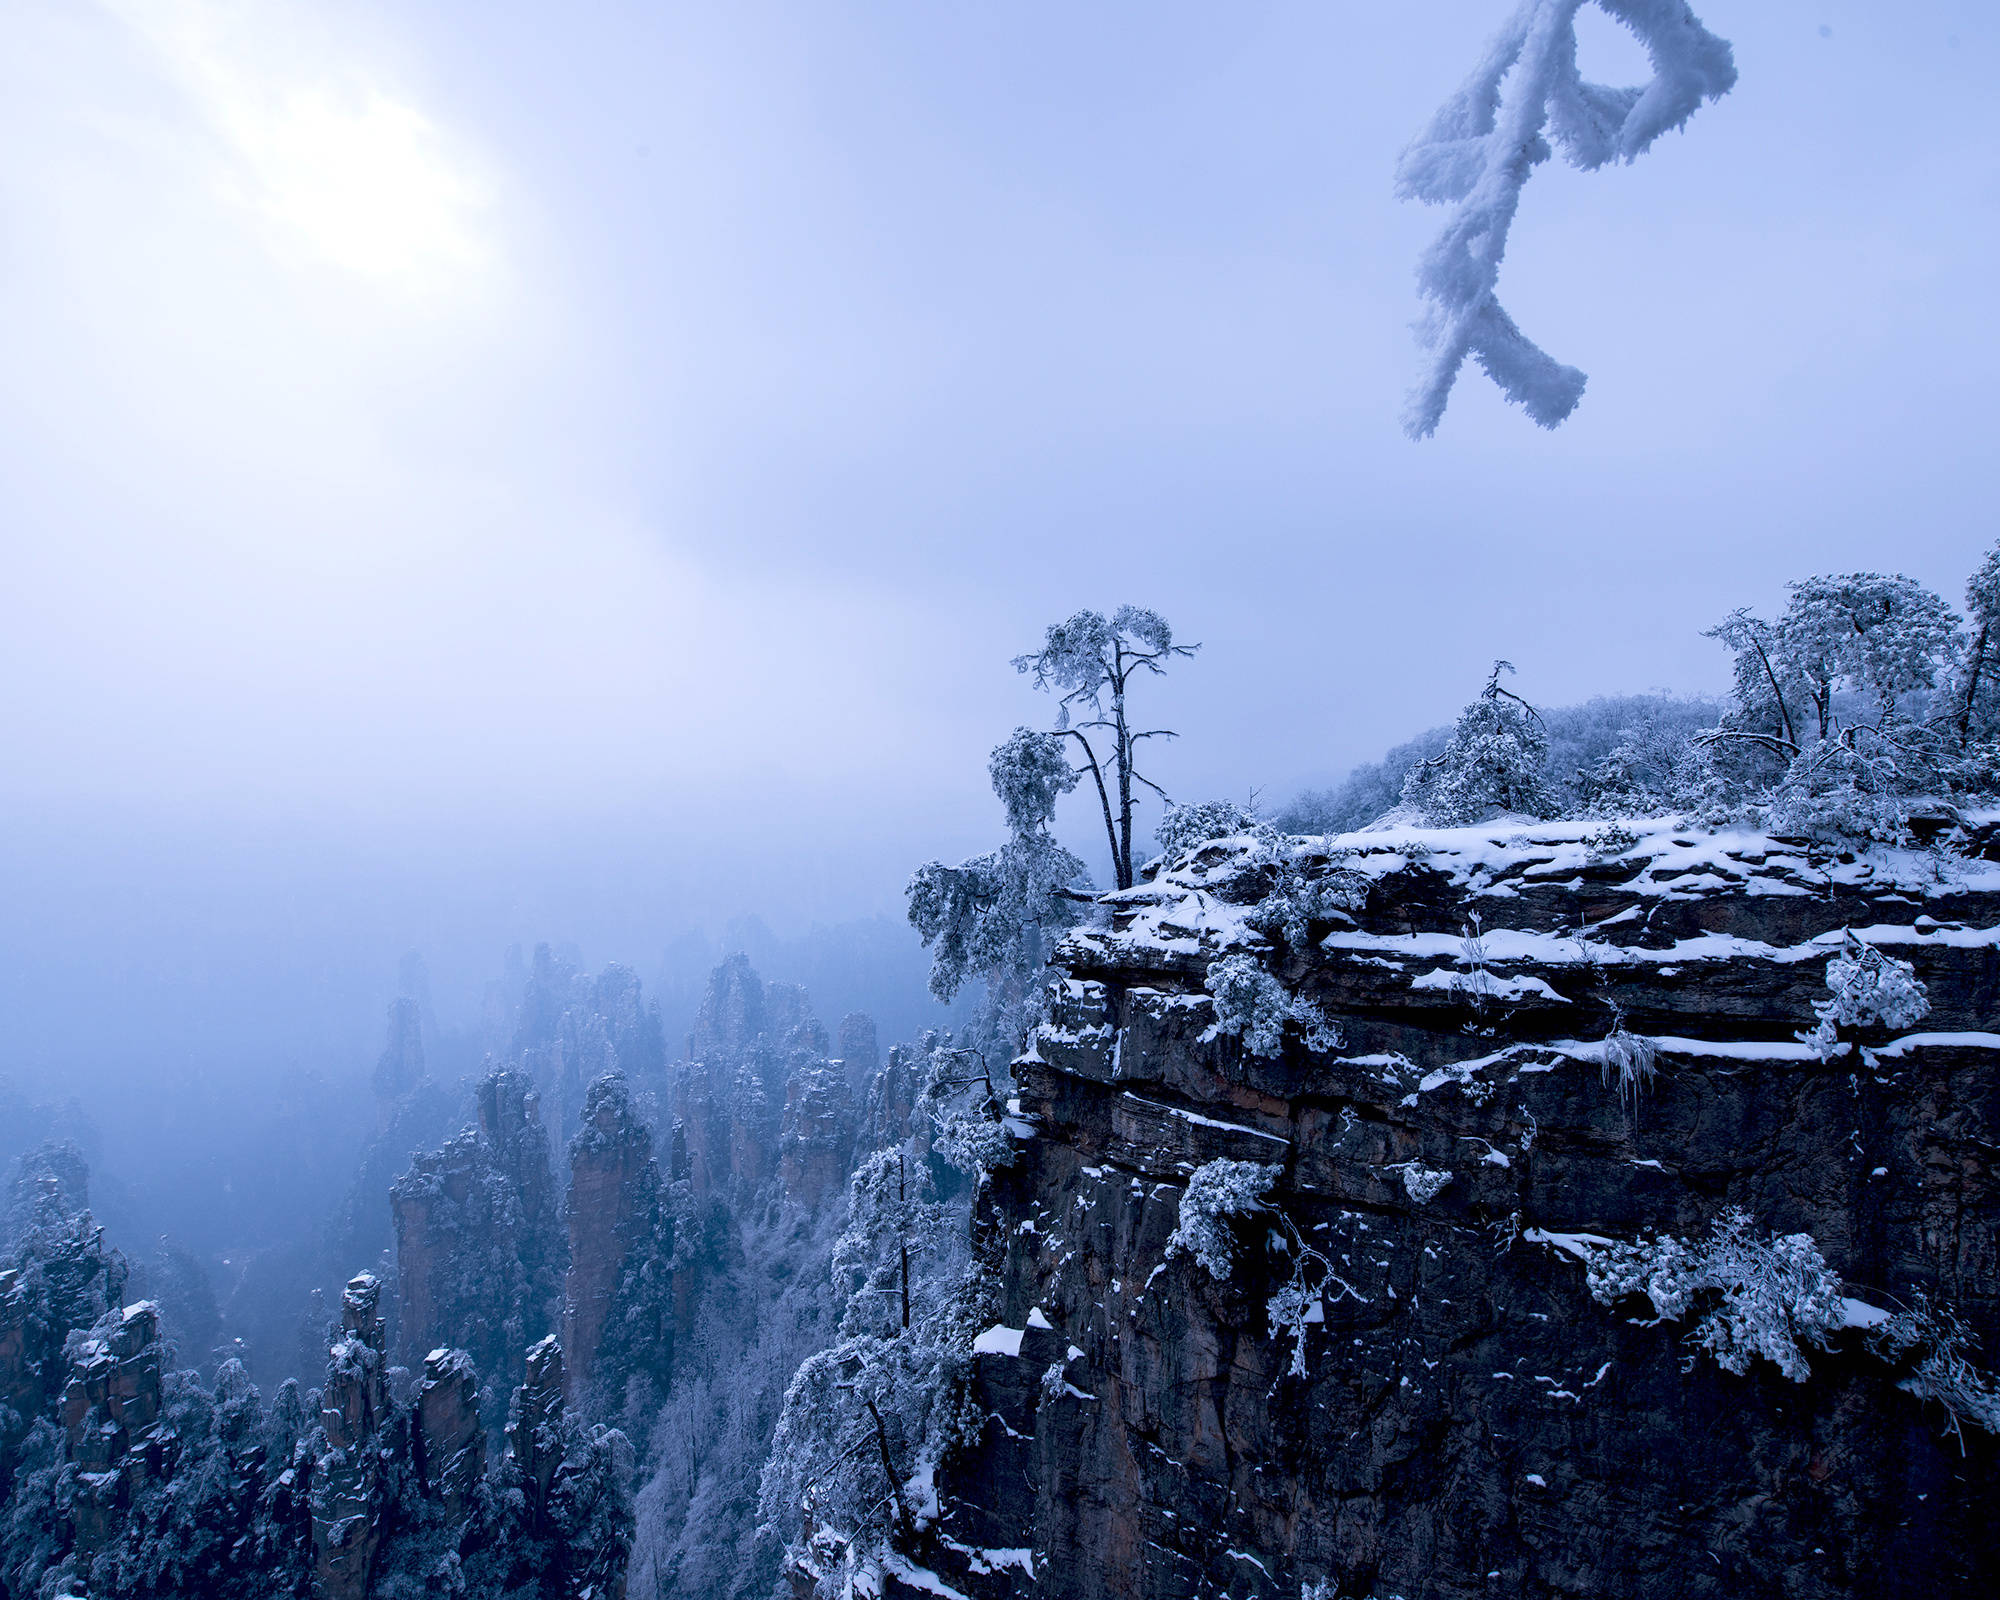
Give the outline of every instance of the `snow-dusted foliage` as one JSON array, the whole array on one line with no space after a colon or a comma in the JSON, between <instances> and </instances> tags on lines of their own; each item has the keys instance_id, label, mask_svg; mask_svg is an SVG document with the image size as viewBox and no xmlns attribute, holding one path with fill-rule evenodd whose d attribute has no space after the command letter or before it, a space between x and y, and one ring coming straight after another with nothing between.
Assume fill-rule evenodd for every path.
<instances>
[{"instance_id":1,"label":"snow-dusted foliage","mask_svg":"<svg viewBox=\"0 0 2000 1600\"><path fill-rule=\"evenodd\" d=\"M923 1283L942 1254L949 1252L955 1214L936 1200L928 1165L901 1145L876 1151L861 1162L850 1180L847 1225L833 1245L832 1272L847 1301L841 1327L849 1333L871 1330L890 1336L908 1329L922 1309Z\"/></svg>"},{"instance_id":2,"label":"snow-dusted foliage","mask_svg":"<svg viewBox=\"0 0 2000 1600\"><path fill-rule=\"evenodd\" d=\"M1948 1430L1963 1442L1961 1427L1966 1421L1989 1433L2000 1433L2000 1384L1972 1363L1969 1353L1975 1341L1971 1328L1950 1308L1919 1292L1912 1297L1912 1306L1868 1330L1869 1347L1884 1360L1907 1370L1898 1385L1921 1399L1939 1404L1947 1415Z\"/></svg>"},{"instance_id":3,"label":"snow-dusted foliage","mask_svg":"<svg viewBox=\"0 0 2000 1600\"><path fill-rule=\"evenodd\" d=\"M1294 950L1302 950L1310 944L1313 923L1352 925L1352 914L1366 907L1369 887L1367 876L1349 867L1337 866L1316 876L1305 873L1291 848L1276 843L1265 850L1274 872L1272 887L1246 916L1247 925Z\"/></svg>"},{"instance_id":4,"label":"snow-dusted foliage","mask_svg":"<svg viewBox=\"0 0 2000 1600\"><path fill-rule=\"evenodd\" d=\"M1179 1200L1178 1221L1165 1250L1169 1258L1186 1252L1216 1280L1227 1279L1234 1267L1235 1245L1227 1221L1267 1209L1263 1198L1281 1174L1280 1167L1220 1158L1195 1168Z\"/></svg>"},{"instance_id":5,"label":"snow-dusted foliage","mask_svg":"<svg viewBox=\"0 0 2000 1600\"><path fill-rule=\"evenodd\" d=\"M1285 1025L1299 1025L1308 1049L1325 1051L1339 1048L1343 1038L1338 1027L1317 1004L1293 994L1254 959L1240 954L1224 957L1211 965L1203 982L1214 1002L1216 1033L1240 1036L1245 1050L1257 1056L1274 1057L1281 1053Z\"/></svg>"},{"instance_id":6,"label":"snow-dusted foliage","mask_svg":"<svg viewBox=\"0 0 2000 1600\"><path fill-rule=\"evenodd\" d=\"M980 1054L934 1036L927 1041L927 1066L911 1136L862 1160L850 1183L848 1221L832 1250L833 1277L843 1303L836 1342L805 1360L790 1383L762 1477L759 1504L764 1535L784 1549L786 1567L812 1576L823 1594L849 1596L868 1592L884 1560L909 1545L937 1513L929 1483L946 1452L971 1437L979 1417L968 1396L969 1370L976 1334L990 1320L997 1277L991 1231L976 1225L990 1172L1012 1158L996 1088ZM974 1177L970 1202L940 1198L931 1151Z\"/></svg>"},{"instance_id":7,"label":"snow-dusted foliage","mask_svg":"<svg viewBox=\"0 0 2000 1600\"><path fill-rule=\"evenodd\" d=\"M1737 79L1730 46L1701 27L1685 0L1596 0L1607 14L1631 30L1651 57L1655 77L1642 87L1613 88L1586 82L1578 71L1575 23L1586 0L1524 0L1490 43L1476 69L1402 155L1397 172L1398 197L1455 206L1450 222L1418 262L1418 285L1428 304L1420 332L1428 356L1423 377L1409 399L1403 425L1413 439L1434 434L1459 371L1468 355L1540 426L1555 427L1572 412L1584 388L1584 373L1556 362L1521 332L1496 298L1497 276L1523 188L1534 169L1559 149L1570 164L1585 171L1638 157L1664 132L1683 126L1701 104L1726 94Z\"/></svg>"},{"instance_id":8,"label":"snow-dusted foliage","mask_svg":"<svg viewBox=\"0 0 2000 1600\"><path fill-rule=\"evenodd\" d=\"M1970 631L1955 655L1950 700L1959 745L1989 744L2000 729L2000 545L1995 545L1968 581L1965 593L1966 612Z\"/></svg>"},{"instance_id":9,"label":"snow-dusted foliage","mask_svg":"<svg viewBox=\"0 0 2000 1600\"><path fill-rule=\"evenodd\" d=\"M1790 585L1791 600L1778 629L1779 660L1803 691L1820 739L1828 738L1836 726L1836 696L1845 689L1860 697L1879 725L1893 724L1911 694L1934 687L1945 650L1959 620L1938 596L1907 576L1864 572L1812 578Z\"/></svg>"},{"instance_id":10,"label":"snow-dusted foliage","mask_svg":"<svg viewBox=\"0 0 2000 1600\"><path fill-rule=\"evenodd\" d=\"M1542 776L1548 752L1547 732L1540 716L1528 702L1502 686L1501 676L1514 670L1509 662L1496 661L1480 696L1464 709L1443 752L1411 768L1401 798L1433 826L1455 826L1481 821L1496 811L1540 818L1554 815L1561 807Z\"/></svg>"},{"instance_id":11,"label":"snow-dusted foliage","mask_svg":"<svg viewBox=\"0 0 2000 1600\"><path fill-rule=\"evenodd\" d=\"M1631 1296L1645 1296L1662 1320L1675 1321L1698 1315L1688 1341L1733 1374L1744 1375L1758 1356L1770 1360L1791 1380L1803 1383L1811 1373L1802 1345L1824 1348L1831 1334L1845 1324L1840 1284L1809 1235L1760 1236L1747 1213L1732 1209L1718 1218L1705 1239L1687 1243L1667 1235L1648 1243L1585 1243L1587 1284L1593 1299L1609 1307Z\"/></svg>"},{"instance_id":12,"label":"snow-dusted foliage","mask_svg":"<svg viewBox=\"0 0 2000 1600\"><path fill-rule=\"evenodd\" d=\"M1691 735L1713 726L1724 707L1707 699L1653 694L1603 697L1569 707L1539 708L1549 745L1541 776L1564 815L1649 816L1690 804L1674 798L1669 766L1687 755ZM1273 814L1274 825L1290 834L1337 834L1366 826L1401 803L1402 787L1413 767L1441 753L1453 734L1449 726L1434 728L1389 751L1381 761L1360 766L1333 789L1309 790ZM1698 785L1713 773L1705 754L1690 779ZM1594 777L1600 767L1615 784ZM1604 766L1616 750L1618 761Z\"/></svg>"},{"instance_id":13,"label":"snow-dusted foliage","mask_svg":"<svg viewBox=\"0 0 2000 1600\"><path fill-rule=\"evenodd\" d=\"M1186 1253L1217 1282L1227 1280L1237 1268L1234 1220L1254 1216L1272 1223L1265 1236L1271 1252L1290 1258L1287 1279L1265 1300L1269 1337L1292 1343L1288 1371L1295 1378L1306 1375L1304 1355L1308 1327L1323 1321L1323 1301L1330 1284L1344 1294L1353 1292L1335 1277L1331 1261L1308 1243L1288 1217L1265 1197L1283 1173L1281 1167L1219 1158L1194 1169L1180 1199L1176 1226L1165 1249L1168 1259Z\"/></svg>"},{"instance_id":14,"label":"snow-dusted foliage","mask_svg":"<svg viewBox=\"0 0 2000 1600\"><path fill-rule=\"evenodd\" d=\"M1906 576L1862 572L1816 577L1791 585L1788 607L1774 624L1739 608L1709 633L1735 653L1735 703L1717 728L1699 737L1722 778L1769 808L1767 823L1777 832L1813 837L1899 842L1906 836L1911 797L1942 792L1989 792L2000 772L1976 738L1989 637L1979 620L1986 597L1977 574L1967 592L1976 630L1968 636L1941 598Z\"/></svg>"},{"instance_id":15,"label":"snow-dusted foliage","mask_svg":"<svg viewBox=\"0 0 2000 1600\"><path fill-rule=\"evenodd\" d=\"M1009 818L1010 838L1001 848L950 867L934 861L919 868L906 888L907 913L924 944L934 949L929 988L941 1000L951 1000L969 978L983 982L986 996L975 1029L979 1046L1003 1061L1011 1056L1029 1027L1038 1019L1045 964L1062 932L1076 922L1088 879L1082 861L1055 841L1049 830L1057 798L1079 780L1063 753L1061 735L1019 729L992 753L988 774Z\"/></svg>"},{"instance_id":16,"label":"snow-dusted foliage","mask_svg":"<svg viewBox=\"0 0 2000 1600\"><path fill-rule=\"evenodd\" d=\"M1161 857L1171 860L1188 850L1212 840L1269 832L1269 825L1261 822L1254 809L1227 799L1167 806L1156 828L1156 845Z\"/></svg>"},{"instance_id":17,"label":"snow-dusted foliage","mask_svg":"<svg viewBox=\"0 0 2000 1600\"><path fill-rule=\"evenodd\" d=\"M1427 1204L1452 1182L1455 1175L1451 1170L1432 1169L1416 1162L1403 1163L1400 1170L1401 1181L1412 1202L1419 1205Z\"/></svg>"},{"instance_id":18,"label":"snow-dusted foliage","mask_svg":"<svg viewBox=\"0 0 2000 1600\"><path fill-rule=\"evenodd\" d=\"M926 1039L928 1048L925 1078L917 1100L917 1110L931 1123L931 1147L953 1167L973 1180L975 1187L983 1189L995 1170L1012 1164L1015 1154L1013 1137L1007 1129L1000 1090L984 1058L976 1050L953 1047L948 1037L933 1035Z\"/></svg>"},{"instance_id":19,"label":"snow-dusted foliage","mask_svg":"<svg viewBox=\"0 0 2000 1600\"><path fill-rule=\"evenodd\" d=\"M1925 985L1916 978L1912 964L1884 953L1845 930L1840 951L1828 960L1825 979L1830 999L1813 1002L1818 1024L1811 1032L1796 1035L1815 1049L1821 1060L1828 1060L1838 1051L1840 1029L1873 1026L1895 1029L1910 1027L1929 1014L1930 1005Z\"/></svg>"}]
</instances>

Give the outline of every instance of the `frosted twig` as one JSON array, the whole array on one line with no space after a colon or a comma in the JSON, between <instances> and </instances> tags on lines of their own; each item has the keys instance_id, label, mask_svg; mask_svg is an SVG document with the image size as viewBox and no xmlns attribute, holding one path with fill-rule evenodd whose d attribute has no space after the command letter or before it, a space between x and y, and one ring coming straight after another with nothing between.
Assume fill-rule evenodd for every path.
<instances>
[{"instance_id":1,"label":"frosted twig","mask_svg":"<svg viewBox=\"0 0 2000 1600\"><path fill-rule=\"evenodd\" d=\"M1434 434L1461 366L1469 355L1538 424L1552 429L1568 417L1581 397L1586 374L1557 362L1523 334L1495 298L1497 275L1523 187L1534 169L1559 148L1572 166L1591 171L1616 158L1631 162L1668 129L1681 127L1704 100L1716 100L1736 83L1731 46L1702 27L1684 0L1523 0L1474 71L1401 157L1397 171L1397 196L1457 206L1451 219L1417 265L1419 291L1430 304L1418 330L1428 353L1425 371L1409 398L1403 426L1414 440ZM1633 32L1651 58L1655 76L1644 86L1613 88L1586 82L1578 71L1575 22L1585 3L1594 3Z\"/></svg>"}]
</instances>

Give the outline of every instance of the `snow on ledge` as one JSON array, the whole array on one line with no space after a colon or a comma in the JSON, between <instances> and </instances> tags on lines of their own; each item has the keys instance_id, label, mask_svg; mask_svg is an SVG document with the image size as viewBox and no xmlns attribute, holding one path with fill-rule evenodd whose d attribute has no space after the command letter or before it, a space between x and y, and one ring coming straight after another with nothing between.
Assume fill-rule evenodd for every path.
<instances>
[{"instance_id":1,"label":"snow on ledge","mask_svg":"<svg viewBox=\"0 0 2000 1600\"><path fill-rule=\"evenodd\" d=\"M970 1600L962 1591L952 1586L930 1569L917 1566L899 1553L889 1549L881 1555L881 1568L909 1587L936 1596L941 1600Z\"/></svg>"},{"instance_id":2,"label":"snow on ledge","mask_svg":"<svg viewBox=\"0 0 2000 1600\"><path fill-rule=\"evenodd\" d=\"M1124 1092L1123 1098L1150 1109L1167 1113L1194 1125L1209 1127L1246 1135L1288 1146L1290 1141L1282 1136L1259 1129L1210 1117L1162 1102L1148 1099L1128 1090Z\"/></svg>"},{"instance_id":3,"label":"snow on ledge","mask_svg":"<svg viewBox=\"0 0 2000 1600\"><path fill-rule=\"evenodd\" d=\"M1914 1048L1953 1048L2000 1049L2000 1033L1976 1032L1928 1032L1907 1034L1889 1044L1876 1048L1872 1053L1879 1058L1898 1058Z\"/></svg>"},{"instance_id":4,"label":"snow on ledge","mask_svg":"<svg viewBox=\"0 0 2000 1600\"><path fill-rule=\"evenodd\" d=\"M1588 1263L1592 1246L1609 1246L1616 1242L1604 1236L1586 1233L1559 1233L1532 1226L1523 1232L1522 1238L1532 1243L1545 1244L1570 1254Z\"/></svg>"},{"instance_id":5,"label":"snow on ledge","mask_svg":"<svg viewBox=\"0 0 2000 1600\"><path fill-rule=\"evenodd\" d=\"M1019 1357L1025 1330L1010 1328L1001 1324L997 1324L978 1335L972 1346L973 1354L993 1354L1015 1357Z\"/></svg>"}]
</instances>

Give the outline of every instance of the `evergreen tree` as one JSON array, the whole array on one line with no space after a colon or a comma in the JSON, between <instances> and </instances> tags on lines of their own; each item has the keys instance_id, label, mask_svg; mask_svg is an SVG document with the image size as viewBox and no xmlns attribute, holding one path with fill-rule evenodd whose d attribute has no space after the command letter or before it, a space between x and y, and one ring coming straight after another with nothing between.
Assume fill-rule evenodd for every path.
<instances>
[{"instance_id":1,"label":"evergreen tree","mask_svg":"<svg viewBox=\"0 0 2000 1600\"><path fill-rule=\"evenodd\" d=\"M1414 766L1404 784L1403 797L1432 826L1455 826L1478 822L1497 810L1538 818L1556 815L1561 806L1543 776L1548 750L1547 728L1532 705L1500 684L1501 675L1515 670L1509 662L1496 661L1481 695L1462 712L1448 744L1438 756Z\"/></svg>"}]
</instances>

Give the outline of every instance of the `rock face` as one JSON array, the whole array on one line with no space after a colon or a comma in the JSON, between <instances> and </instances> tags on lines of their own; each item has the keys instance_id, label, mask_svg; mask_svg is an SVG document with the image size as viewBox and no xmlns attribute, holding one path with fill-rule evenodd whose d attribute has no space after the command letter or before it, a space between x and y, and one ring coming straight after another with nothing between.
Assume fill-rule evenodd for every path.
<instances>
[{"instance_id":1,"label":"rock face","mask_svg":"<svg viewBox=\"0 0 2000 1600\"><path fill-rule=\"evenodd\" d=\"M841 1022L841 1048L856 1060L829 1059L833 1045L801 986L763 980L740 953L722 962L713 972L689 1043L694 1056L674 1077L669 1106L686 1148L691 1193L701 1200L715 1195L743 1208L772 1198L773 1188L794 1203L816 1210L837 1199L845 1184L860 1123L852 1074L857 1060L873 1071L876 1049L874 1022L864 1013L850 1013Z\"/></svg>"},{"instance_id":2,"label":"rock face","mask_svg":"<svg viewBox=\"0 0 2000 1600\"><path fill-rule=\"evenodd\" d=\"M328 1600L362 1600L368 1593L375 1553L382 1531L382 1453L375 1448L376 1436L391 1415L385 1359L386 1329L379 1312L380 1284L372 1274L363 1273L350 1280L343 1293L341 1339L332 1347L319 1415L327 1447L314 1467L311 1498L315 1580Z\"/></svg>"},{"instance_id":3,"label":"rock face","mask_svg":"<svg viewBox=\"0 0 2000 1600\"><path fill-rule=\"evenodd\" d=\"M15 1265L0 1270L0 1501L12 1491L15 1447L35 1420L55 1405L74 1373L65 1346L69 1332L95 1329L103 1318L120 1310L129 1273L125 1258L105 1244L103 1234L88 1212L64 1213L64 1186L57 1175L43 1172L18 1210L27 1225L15 1241Z\"/></svg>"},{"instance_id":4,"label":"rock face","mask_svg":"<svg viewBox=\"0 0 2000 1600\"><path fill-rule=\"evenodd\" d=\"M441 1150L417 1155L389 1192L397 1243L399 1350L404 1364L414 1368L435 1348L464 1347L479 1369L511 1385L520 1375L521 1351L553 1330L560 1314L564 1243L538 1097L527 1075L513 1071L490 1072L477 1089L479 1126L452 1139Z\"/></svg>"},{"instance_id":5,"label":"rock face","mask_svg":"<svg viewBox=\"0 0 2000 1600\"><path fill-rule=\"evenodd\" d=\"M850 1012L843 1016L839 1028L837 1044L840 1058L851 1092L858 1097L863 1096L881 1068L881 1060L877 1029L873 1018L865 1012Z\"/></svg>"},{"instance_id":6,"label":"rock face","mask_svg":"<svg viewBox=\"0 0 2000 1600\"><path fill-rule=\"evenodd\" d=\"M73 1334L67 1345L70 1373L61 1398L61 1415L70 1461L78 1471L73 1514L79 1567L87 1574L91 1557L108 1543L123 1512L148 1483L162 1475L167 1444L156 1436L161 1410L161 1358L158 1311L150 1301L108 1312L87 1334Z\"/></svg>"},{"instance_id":7,"label":"rock face","mask_svg":"<svg viewBox=\"0 0 2000 1600\"><path fill-rule=\"evenodd\" d=\"M427 1354L417 1398L417 1426L414 1433L417 1472L423 1493L441 1504L449 1521L462 1521L473 1494L485 1475L485 1434L480 1421L478 1372L465 1350L436 1349Z\"/></svg>"},{"instance_id":8,"label":"rock face","mask_svg":"<svg viewBox=\"0 0 2000 1600\"><path fill-rule=\"evenodd\" d=\"M932 1564L967 1594L1152 1600L1202 1596L1822 1596L1992 1593L2000 1583L2000 1533L1985 1505L1999 1455L1993 1435L1900 1385L1925 1376L1866 1329L1923 1297L1965 1319L1977 1364L2000 1365L2000 1032L2000 871L1907 853L1838 858L1763 836L1553 823L1525 831L1355 835L1285 862L1246 841L1215 842L1111 903L1112 924L1072 935L1059 1011L1015 1068L1028 1136L999 1182L1006 1336L975 1358L983 1440L949 1471ZM1662 1317L1643 1295L1592 1297L1581 1258L1605 1259L1599 1240L1700 1239L1735 1207L1755 1236L1806 1234L1838 1279L1836 1328L1796 1342L1802 1382L1760 1355L1729 1372L1689 1339L1717 1292ZM1848 1028L1830 1060L1801 1043L1844 929L1914 966L1932 1007L1918 1031ZM1191 1172L1221 1158L1272 1168L1267 1209L1225 1218L1236 1265L1220 1280L1170 1246ZM1793 1351L1791 1301L1755 1303L1750 1282L1721 1307L1779 1331L1767 1355ZM1204 983L1232 953L1281 983L1220 1003ZM1336 1047L1307 1048L1308 1001L1345 1036ZM1293 1338L1273 1301L1301 1263ZM1260 1054L1257 1005L1286 1026L1276 1053Z\"/></svg>"},{"instance_id":9,"label":"rock face","mask_svg":"<svg viewBox=\"0 0 2000 1600\"><path fill-rule=\"evenodd\" d=\"M529 1526L538 1526L546 1511L552 1483L563 1459L561 1424L564 1416L566 1381L562 1344L552 1336L540 1342L526 1354L524 1382L515 1392L506 1434L510 1454L521 1473Z\"/></svg>"},{"instance_id":10,"label":"rock face","mask_svg":"<svg viewBox=\"0 0 2000 1600\"><path fill-rule=\"evenodd\" d=\"M377 1110L377 1134L388 1131L401 1101L425 1079L421 1003L412 997L401 997L392 1002L388 1010L386 1043L375 1067L372 1080Z\"/></svg>"},{"instance_id":11,"label":"rock face","mask_svg":"<svg viewBox=\"0 0 2000 1600\"><path fill-rule=\"evenodd\" d=\"M886 1064L869 1086L863 1122L863 1143L867 1148L876 1149L905 1141L911 1134L916 1102L921 1088L921 1062L906 1046L891 1046Z\"/></svg>"},{"instance_id":12,"label":"rock face","mask_svg":"<svg viewBox=\"0 0 2000 1600\"><path fill-rule=\"evenodd\" d=\"M564 1289L563 1337L572 1396L583 1396L604 1362L606 1386L621 1390L624 1379L640 1371L663 1374L669 1369L673 1331L673 1224L665 1210L651 1133L636 1114L623 1075L609 1074L590 1084L579 1131L570 1144L571 1180L568 1205L570 1261Z\"/></svg>"},{"instance_id":13,"label":"rock face","mask_svg":"<svg viewBox=\"0 0 2000 1600\"><path fill-rule=\"evenodd\" d=\"M856 1120L847 1080L839 1064L822 1061L802 1061L788 1078L780 1142L779 1174L787 1197L814 1209L834 1203L844 1190L853 1162Z\"/></svg>"}]
</instances>

